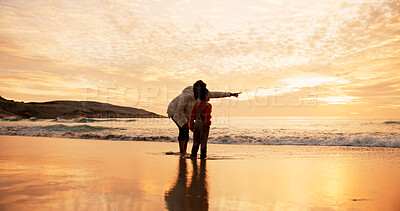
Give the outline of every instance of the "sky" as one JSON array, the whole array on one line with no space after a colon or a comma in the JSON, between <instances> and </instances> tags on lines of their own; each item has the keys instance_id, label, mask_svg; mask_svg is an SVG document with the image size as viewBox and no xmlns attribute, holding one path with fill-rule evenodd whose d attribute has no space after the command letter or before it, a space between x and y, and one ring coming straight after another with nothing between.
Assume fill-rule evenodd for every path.
<instances>
[{"instance_id":1,"label":"sky","mask_svg":"<svg viewBox=\"0 0 400 211\"><path fill-rule=\"evenodd\" d=\"M141 108L161 114L165 114L168 103L186 87L200 79L207 83L208 88L213 91L243 92L239 98L212 99L213 115L226 116L326 116L383 117L400 118L400 0L245 0L204 0L200 1L184 0L56 0L0 0L0 95L6 98L24 102L60 100L90 100Z\"/></svg>"}]
</instances>

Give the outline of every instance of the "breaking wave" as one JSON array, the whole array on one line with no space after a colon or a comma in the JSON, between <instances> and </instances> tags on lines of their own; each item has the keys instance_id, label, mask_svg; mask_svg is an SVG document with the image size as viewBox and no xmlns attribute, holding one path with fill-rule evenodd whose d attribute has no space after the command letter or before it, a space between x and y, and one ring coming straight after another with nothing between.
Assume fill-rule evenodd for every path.
<instances>
[{"instance_id":1,"label":"breaking wave","mask_svg":"<svg viewBox=\"0 0 400 211\"><path fill-rule=\"evenodd\" d=\"M95 131L114 130L126 130L122 128L116 128L97 126L83 125L69 126L61 124L57 124L59 125L41 126L30 127L34 129L33 130L37 129L38 130L42 130L52 132L90 132Z\"/></svg>"},{"instance_id":2,"label":"breaking wave","mask_svg":"<svg viewBox=\"0 0 400 211\"><path fill-rule=\"evenodd\" d=\"M25 119L17 118L1 118L0 121L11 121L9 122L21 121Z\"/></svg>"},{"instance_id":3,"label":"breaking wave","mask_svg":"<svg viewBox=\"0 0 400 211\"><path fill-rule=\"evenodd\" d=\"M0 121L16 122L21 121L28 121L32 122L41 121L47 121L61 123L86 123L105 122L133 122L137 120L133 119L115 119L117 118L101 119L84 118L78 119L42 119L32 118L28 119L18 118L0 118Z\"/></svg>"},{"instance_id":4,"label":"breaking wave","mask_svg":"<svg viewBox=\"0 0 400 211\"><path fill-rule=\"evenodd\" d=\"M51 120L51 122L66 123L87 123L104 122L133 122L137 120L133 119L101 119L83 118L81 119L55 119Z\"/></svg>"},{"instance_id":5,"label":"breaking wave","mask_svg":"<svg viewBox=\"0 0 400 211\"><path fill-rule=\"evenodd\" d=\"M400 124L400 121L385 121L384 124Z\"/></svg>"},{"instance_id":6,"label":"breaking wave","mask_svg":"<svg viewBox=\"0 0 400 211\"><path fill-rule=\"evenodd\" d=\"M361 134L345 135L340 133L322 137L282 136L273 137L273 136L262 137L250 136L220 136L214 135L209 138L208 143L217 144L257 145L298 145L321 146L346 146L369 147L387 147L400 148L400 133L376 134L369 134L359 135ZM43 137L57 137L79 139L110 140L121 141L141 141L164 142L175 142L177 141L176 137L172 136L144 135L141 136L125 134L121 134L122 128L103 127L99 126L81 125L68 126L68 125L58 124L60 125L25 127L27 126L10 126L0 127L0 135L38 136Z\"/></svg>"},{"instance_id":7,"label":"breaking wave","mask_svg":"<svg viewBox=\"0 0 400 211\"><path fill-rule=\"evenodd\" d=\"M380 136L368 135L346 136L340 135L328 137L270 137L262 138L264 137L242 136L221 136L214 138L209 138L209 143L222 144L239 144L268 145L300 145L323 146L348 146L371 147L391 147L400 148L400 134L390 134L392 135Z\"/></svg>"}]
</instances>

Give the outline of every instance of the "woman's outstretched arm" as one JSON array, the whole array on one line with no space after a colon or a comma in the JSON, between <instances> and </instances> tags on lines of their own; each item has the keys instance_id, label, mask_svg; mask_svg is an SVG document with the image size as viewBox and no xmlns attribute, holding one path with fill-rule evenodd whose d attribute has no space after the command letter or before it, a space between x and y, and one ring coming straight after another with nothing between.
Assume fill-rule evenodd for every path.
<instances>
[{"instance_id":1,"label":"woman's outstretched arm","mask_svg":"<svg viewBox=\"0 0 400 211\"><path fill-rule=\"evenodd\" d=\"M211 91L209 92L210 98L216 98L231 97L231 96L238 97L241 92L232 93L230 92L221 92L215 91Z\"/></svg>"}]
</instances>

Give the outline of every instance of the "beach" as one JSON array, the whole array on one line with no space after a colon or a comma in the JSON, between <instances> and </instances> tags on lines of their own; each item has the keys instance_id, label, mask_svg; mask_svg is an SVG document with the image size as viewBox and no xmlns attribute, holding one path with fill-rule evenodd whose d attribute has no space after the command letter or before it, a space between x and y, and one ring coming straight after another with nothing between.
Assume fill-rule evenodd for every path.
<instances>
[{"instance_id":1,"label":"beach","mask_svg":"<svg viewBox=\"0 0 400 211\"><path fill-rule=\"evenodd\" d=\"M335 210L400 211L400 0L322 1L318 0L292 1L283 0L219 1L154 1L110 0L102 1L0 0L0 211L94 210L175 211L246 211L271 210L328 211ZM191 158L192 146L201 142L198 158Z\"/></svg>"},{"instance_id":2,"label":"beach","mask_svg":"<svg viewBox=\"0 0 400 211\"><path fill-rule=\"evenodd\" d=\"M169 210L400 210L400 167L400 148L333 146L294 146L232 145L208 144L208 160L181 159L175 155L166 155L166 152L178 152L178 143L158 142L87 140L77 139L11 136L0 136L0 210Z\"/></svg>"}]
</instances>

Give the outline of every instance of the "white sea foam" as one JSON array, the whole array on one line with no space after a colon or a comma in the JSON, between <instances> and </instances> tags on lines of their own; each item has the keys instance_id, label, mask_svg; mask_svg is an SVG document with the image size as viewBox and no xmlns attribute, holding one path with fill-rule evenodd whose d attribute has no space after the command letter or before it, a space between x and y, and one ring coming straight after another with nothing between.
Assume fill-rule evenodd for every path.
<instances>
[{"instance_id":1,"label":"white sea foam","mask_svg":"<svg viewBox=\"0 0 400 211\"><path fill-rule=\"evenodd\" d=\"M351 146L374 147L400 147L400 128L397 120L376 120L306 119L253 119L233 118L228 121L214 121L210 131L210 135L208 143L221 144L258 145L299 145L322 146ZM0 135L7 135L36 136L105 140L138 141L177 142L178 129L175 124L169 119L92 119L78 119L76 120L35 120L37 121L24 120L2 121L0 124Z\"/></svg>"},{"instance_id":2,"label":"white sea foam","mask_svg":"<svg viewBox=\"0 0 400 211\"><path fill-rule=\"evenodd\" d=\"M389 147L400 148L400 134L374 135L356 135L346 136L338 134L322 137L297 137L293 136L289 137L274 137L236 136L218 136L209 138L208 143L219 144L257 145L299 145L322 146L348 146L371 147ZM175 142L177 141L176 137L170 136L159 136L155 135L143 136L137 136L121 134L119 131L124 129L120 128L115 128L96 126L84 125L68 126L59 123L59 125L32 127L2 127L0 130L0 135L13 135L32 136L55 137L76 138L85 139L108 140L135 141L147 141L170 142Z\"/></svg>"},{"instance_id":3,"label":"white sea foam","mask_svg":"<svg viewBox=\"0 0 400 211\"><path fill-rule=\"evenodd\" d=\"M346 137L341 135L328 137L323 137L319 138L315 137L270 137L262 138L264 137L240 136L222 136L209 139L209 143L222 144L241 144L264 145L300 145L323 146L351 146L374 147L400 147L400 136L398 133L397 135L377 136L370 135L358 136L350 136Z\"/></svg>"}]
</instances>

